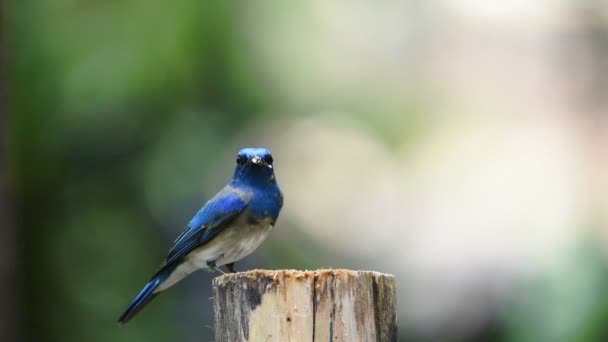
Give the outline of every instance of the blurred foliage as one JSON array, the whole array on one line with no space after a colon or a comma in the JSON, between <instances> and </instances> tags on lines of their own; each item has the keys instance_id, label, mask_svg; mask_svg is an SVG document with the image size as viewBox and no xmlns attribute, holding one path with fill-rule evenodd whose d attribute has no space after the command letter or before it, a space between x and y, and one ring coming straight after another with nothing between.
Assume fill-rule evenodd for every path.
<instances>
[{"instance_id":1,"label":"blurred foliage","mask_svg":"<svg viewBox=\"0 0 608 342\"><path fill-rule=\"evenodd\" d=\"M608 339L608 330L605 325L608 315L608 269L605 262L605 256L600 253L601 247L594 241L586 241L576 246L570 253L566 262L559 263L545 273L539 274L532 280L532 284L526 284L525 290L522 295L507 305L506 318L510 341L603 341Z\"/></svg>"},{"instance_id":2,"label":"blurred foliage","mask_svg":"<svg viewBox=\"0 0 608 342\"><path fill-rule=\"evenodd\" d=\"M245 56L241 55L231 29L235 20L235 3L218 1L147 2L143 1L16 1L9 1L8 32L12 115L10 136L12 185L18 197L24 250L25 336L28 340L92 341L185 340L166 308L167 303L159 300L152 312L133 322L133 327L121 328L115 323L118 314L157 266L167 242L159 237L160 224L144 205L148 198L163 198L163 188L148 186L151 181L178 190L172 194L201 202L201 187L187 183L193 179L205 179L209 163L226 149L232 154L233 146L223 147L221 142L235 133L254 114L263 109L266 95L257 87ZM175 149L191 148L177 155ZM166 210L164 204L151 207Z\"/></svg>"},{"instance_id":3,"label":"blurred foliage","mask_svg":"<svg viewBox=\"0 0 608 342\"><path fill-rule=\"evenodd\" d=\"M403 18L388 12L391 23L383 28L364 14L369 8L361 5L350 13L372 29L364 43L346 39L342 46L331 36L318 46L359 53L335 58L347 66L323 64L326 50L312 51L300 39L314 40L320 33L303 17L320 9L302 1L295 5L270 0L250 5L235 1L53 0L6 0L6 40L11 118L9 134L10 186L15 195L22 250L25 339L35 341L212 341L213 330L201 326L201 316L211 325L209 275L201 272L180 286L182 291L168 291L125 328L116 323L117 316L157 267L168 246L198 206L218 189L232 171L232 157L250 128L280 127L285 117L317 112L354 116L344 121L389 148L384 161L395 168L395 178L403 171L397 155L405 155L436 124L451 132L450 121L434 112L439 96L420 85L437 79L422 77L419 68L426 55L408 56L427 41L418 28L408 39L389 33L407 29L399 25L406 18L428 30L433 22L406 12ZM608 271L599 245L589 244L572 251L566 260L528 282L468 336L470 341L603 341L607 339L608 301ZM280 223L291 230L278 232L255 253L263 260L244 260L241 268L262 267L301 268L378 266L382 271L402 261L388 262L385 255L400 255L386 248L341 253L332 234L324 245L284 215ZM275 54L254 51L243 6L263 18L262 40L271 46L277 42L293 44ZM406 318L400 322L403 341L433 339L417 331ZM336 35L364 26L356 19L334 25L318 20ZM375 75L375 69L341 78L343 72L363 69L368 59L383 72ZM412 1L403 8L429 15L419 2ZM383 34L390 36L375 51L371 42ZM291 69L307 76L291 84ZM357 188L342 173L335 178L344 179L344 188ZM278 65L275 71L266 70L259 61ZM324 88L318 85L332 77L337 81ZM276 22L264 19L273 8ZM346 128L342 136L360 137ZM397 207L381 202L377 210ZM381 48L398 50L392 57ZM288 95L299 92L304 94L295 100ZM402 276L400 286L412 285ZM334 4L327 11L343 10ZM435 336L449 335L451 331L442 331ZM377 227L365 227L373 235ZM299 29L303 36L290 36ZM311 156L322 159L316 150Z\"/></svg>"}]
</instances>

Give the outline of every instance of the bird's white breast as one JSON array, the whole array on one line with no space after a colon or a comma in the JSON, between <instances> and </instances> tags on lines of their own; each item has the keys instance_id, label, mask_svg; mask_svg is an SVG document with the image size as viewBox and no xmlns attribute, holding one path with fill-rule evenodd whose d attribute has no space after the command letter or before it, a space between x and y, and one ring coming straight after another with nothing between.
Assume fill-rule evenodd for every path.
<instances>
[{"instance_id":1,"label":"bird's white breast","mask_svg":"<svg viewBox=\"0 0 608 342\"><path fill-rule=\"evenodd\" d=\"M216 265L219 266L237 261L249 255L263 243L267 237L272 227L269 222L261 222L257 224L249 224L236 222L235 224L227 228L221 233L206 245L194 251L190 255L189 260L199 268L207 268L207 260L216 260Z\"/></svg>"},{"instance_id":2,"label":"bird's white breast","mask_svg":"<svg viewBox=\"0 0 608 342\"><path fill-rule=\"evenodd\" d=\"M168 278L157 288L155 292L163 291L179 281L194 271L200 269L207 268L207 262L210 260L215 260L215 265L220 266L237 261L250 254L262 244L267 237L272 227L270 219L263 220L255 224L247 223L245 215L241 215L235 222L226 228L209 242L193 250Z\"/></svg>"}]
</instances>

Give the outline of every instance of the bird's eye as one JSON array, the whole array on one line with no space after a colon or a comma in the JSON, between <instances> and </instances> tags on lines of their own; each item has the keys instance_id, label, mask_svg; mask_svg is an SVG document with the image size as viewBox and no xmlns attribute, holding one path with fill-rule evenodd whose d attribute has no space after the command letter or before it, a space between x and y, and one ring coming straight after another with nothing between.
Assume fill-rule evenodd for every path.
<instances>
[{"instance_id":1,"label":"bird's eye","mask_svg":"<svg viewBox=\"0 0 608 342\"><path fill-rule=\"evenodd\" d=\"M238 165L242 165L246 163L247 159L244 155L238 155L236 161Z\"/></svg>"},{"instance_id":2,"label":"bird's eye","mask_svg":"<svg viewBox=\"0 0 608 342\"><path fill-rule=\"evenodd\" d=\"M264 157L264 160L267 164L272 165L273 161L273 157L269 154Z\"/></svg>"}]
</instances>

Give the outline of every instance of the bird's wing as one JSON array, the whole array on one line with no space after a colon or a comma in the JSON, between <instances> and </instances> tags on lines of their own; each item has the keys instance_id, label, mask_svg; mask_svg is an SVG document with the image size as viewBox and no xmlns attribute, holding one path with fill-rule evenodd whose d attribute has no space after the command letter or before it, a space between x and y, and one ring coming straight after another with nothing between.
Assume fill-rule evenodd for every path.
<instances>
[{"instance_id":1,"label":"bird's wing","mask_svg":"<svg viewBox=\"0 0 608 342\"><path fill-rule=\"evenodd\" d=\"M188 224L188 228L176 239L161 267L164 267L183 257L196 248L208 242L216 236L237 216L242 213L246 206L245 200L240 193L227 188L225 188L204 205Z\"/></svg>"}]
</instances>

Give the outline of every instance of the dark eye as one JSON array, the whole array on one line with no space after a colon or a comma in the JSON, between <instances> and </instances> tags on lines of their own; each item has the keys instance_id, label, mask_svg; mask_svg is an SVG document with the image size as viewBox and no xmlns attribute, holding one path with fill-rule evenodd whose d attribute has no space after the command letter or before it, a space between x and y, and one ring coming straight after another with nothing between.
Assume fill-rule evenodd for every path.
<instances>
[{"instance_id":1,"label":"dark eye","mask_svg":"<svg viewBox=\"0 0 608 342\"><path fill-rule=\"evenodd\" d=\"M266 155L264 158L264 160L267 164L272 165L273 161L273 157L270 155Z\"/></svg>"},{"instance_id":2,"label":"dark eye","mask_svg":"<svg viewBox=\"0 0 608 342\"><path fill-rule=\"evenodd\" d=\"M242 165L246 163L247 159L244 155L238 155L236 161L238 165Z\"/></svg>"}]
</instances>

